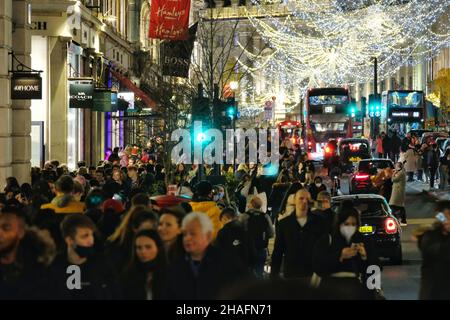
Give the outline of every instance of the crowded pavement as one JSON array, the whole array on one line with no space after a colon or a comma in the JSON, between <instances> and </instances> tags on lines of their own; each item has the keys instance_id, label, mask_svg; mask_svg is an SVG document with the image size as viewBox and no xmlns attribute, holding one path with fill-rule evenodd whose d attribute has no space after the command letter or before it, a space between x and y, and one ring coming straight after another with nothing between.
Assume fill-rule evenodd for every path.
<instances>
[{"instance_id":1,"label":"crowded pavement","mask_svg":"<svg viewBox=\"0 0 450 320\"><path fill-rule=\"evenodd\" d=\"M313 300L379 301L384 300L450 300L450 0L409 1L249 0L0 0L0 301L20 300L41 301L169 301L168 314L208 317L215 315L278 315L280 308L274 301ZM252 301L235 305L229 301ZM291 308L303 307L292 302Z\"/></svg>"}]
</instances>

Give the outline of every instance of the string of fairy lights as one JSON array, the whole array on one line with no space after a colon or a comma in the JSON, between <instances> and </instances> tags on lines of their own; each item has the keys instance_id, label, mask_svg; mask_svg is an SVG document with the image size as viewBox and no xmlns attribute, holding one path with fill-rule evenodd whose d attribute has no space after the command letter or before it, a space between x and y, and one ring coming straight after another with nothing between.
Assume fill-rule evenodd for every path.
<instances>
[{"instance_id":1,"label":"string of fairy lights","mask_svg":"<svg viewBox=\"0 0 450 320\"><path fill-rule=\"evenodd\" d=\"M289 14L283 18L271 11L272 6L261 5L261 1L251 0L263 14L264 18L256 17L247 12L248 19L258 32L262 39L270 48L270 54L258 55L251 53L257 51L241 47L245 54L238 62L240 66L255 78L263 76L267 79L274 79L283 87L285 92L292 90L304 90L307 86L350 85L370 82L373 78L373 56L378 59L378 76L381 81L395 74L403 66L411 66L431 59L450 44L450 0L286 0L278 6L286 6Z\"/></svg>"},{"instance_id":2,"label":"string of fairy lights","mask_svg":"<svg viewBox=\"0 0 450 320\"><path fill-rule=\"evenodd\" d=\"M448 19L450 0L412 0L408 1L380 0L355 0L347 1L325 0L289 0L285 2L291 14L284 18L273 16L266 6L260 4L260 8L267 17L262 19L248 15L249 20L273 51L272 55L258 59L250 69L257 70L269 68L271 74L287 74L298 84L308 78L315 84L323 83L337 85L360 83L370 81L373 76L372 56L378 58L380 79L384 79L397 71L401 66L418 64L425 58L431 58L450 43L450 26ZM248 52L247 57L252 55Z\"/></svg>"}]
</instances>

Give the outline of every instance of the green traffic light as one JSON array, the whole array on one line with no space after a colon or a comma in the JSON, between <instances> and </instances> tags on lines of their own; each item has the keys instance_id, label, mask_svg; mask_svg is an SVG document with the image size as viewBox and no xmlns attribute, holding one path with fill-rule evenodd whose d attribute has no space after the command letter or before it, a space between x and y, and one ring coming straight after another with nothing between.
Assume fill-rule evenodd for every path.
<instances>
[{"instance_id":1,"label":"green traffic light","mask_svg":"<svg viewBox=\"0 0 450 320\"><path fill-rule=\"evenodd\" d=\"M228 107L227 110L227 115L231 117L234 117L235 113L234 107Z\"/></svg>"},{"instance_id":2,"label":"green traffic light","mask_svg":"<svg viewBox=\"0 0 450 320\"><path fill-rule=\"evenodd\" d=\"M206 139L206 135L203 133L198 133L196 138L198 142L202 142L201 143L205 141Z\"/></svg>"}]
</instances>

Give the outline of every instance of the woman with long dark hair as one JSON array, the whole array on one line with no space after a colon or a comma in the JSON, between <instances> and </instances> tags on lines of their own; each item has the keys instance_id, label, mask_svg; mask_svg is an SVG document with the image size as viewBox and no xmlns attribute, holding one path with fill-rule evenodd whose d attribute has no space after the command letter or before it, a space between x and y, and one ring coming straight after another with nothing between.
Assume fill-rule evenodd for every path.
<instances>
[{"instance_id":1,"label":"woman with long dark hair","mask_svg":"<svg viewBox=\"0 0 450 320\"><path fill-rule=\"evenodd\" d=\"M166 274L167 262L163 243L157 231L153 230L140 230L134 237L131 260L125 269L122 274L122 286L125 299L138 300L155 300L162 299Z\"/></svg>"}]
</instances>

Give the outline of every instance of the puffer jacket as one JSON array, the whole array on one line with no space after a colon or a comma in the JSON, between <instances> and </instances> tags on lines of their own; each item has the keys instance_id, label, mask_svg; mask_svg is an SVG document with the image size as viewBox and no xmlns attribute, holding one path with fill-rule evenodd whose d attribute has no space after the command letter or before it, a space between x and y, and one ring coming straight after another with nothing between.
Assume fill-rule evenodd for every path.
<instances>
[{"instance_id":1,"label":"puffer jacket","mask_svg":"<svg viewBox=\"0 0 450 320\"><path fill-rule=\"evenodd\" d=\"M61 195L56 197L49 203L42 205L40 209L49 209L53 210L57 214L61 214L80 213L84 213L85 209L85 203L77 201L70 195Z\"/></svg>"},{"instance_id":2,"label":"puffer jacket","mask_svg":"<svg viewBox=\"0 0 450 320\"><path fill-rule=\"evenodd\" d=\"M212 222L214 227L213 234L213 239L215 239L219 230L223 227L223 225L220 221L220 215L221 211L220 209L214 201L200 201L198 202L189 202L192 208L193 213L194 212L202 212L208 215L210 218Z\"/></svg>"}]
</instances>

